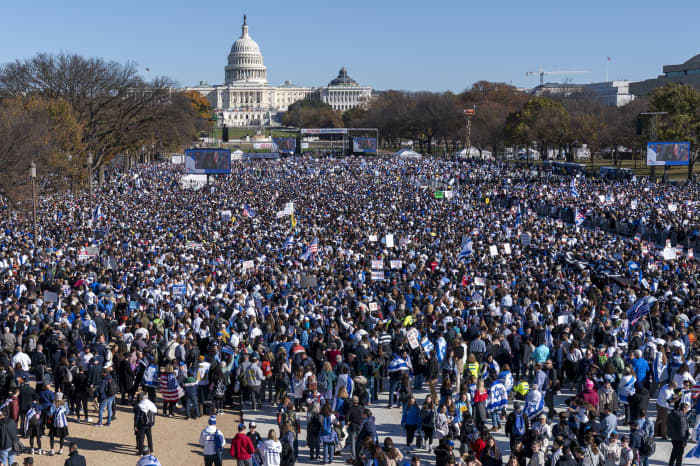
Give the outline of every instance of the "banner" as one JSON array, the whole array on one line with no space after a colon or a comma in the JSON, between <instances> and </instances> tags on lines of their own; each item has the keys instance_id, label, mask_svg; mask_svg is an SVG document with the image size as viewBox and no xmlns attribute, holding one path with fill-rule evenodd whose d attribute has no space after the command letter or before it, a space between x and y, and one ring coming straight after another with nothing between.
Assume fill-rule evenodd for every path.
<instances>
[{"instance_id":1,"label":"banner","mask_svg":"<svg viewBox=\"0 0 700 466\"><path fill-rule=\"evenodd\" d=\"M371 263L371 268L374 270L383 270L383 260L372 260Z\"/></svg>"},{"instance_id":2,"label":"banner","mask_svg":"<svg viewBox=\"0 0 700 466\"><path fill-rule=\"evenodd\" d=\"M384 272L381 270L372 270L371 275L371 279L374 281L380 280L384 280Z\"/></svg>"},{"instance_id":3,"label":"banner","mask_svg":"<svg viewBox=\"0 0 700 466\"><path fill-rule=\"evenodd\" d=\"M171 288L171 292L174 297L181 297L186 295L186 285L182 284L177 284L179 285L172 285Z\"/></svg>"},{"instance_id":4,"label":"banner","mask_svg":"<svg viewBox=\"0 0 700 466\"><path fill-rule=\"evenodd\" d=\"M444 199L445 197L445 192L443 191L435 191L434 194L434 198L437 199Z\"/></svg>"},{"instance_id":5,"label":"banner","mask_svg":"<svg viewBox=\"0 0 700 466\"><path fill-rule=\"evenodd\" d=\"M348 134L348 128L304 128L299 131L302 135L306 134L310 135L331 134Z\"/></svg>"},{"instance_id":6,"label":"banner","mask_svg":"<svg viewBox=\"0 0 700 466\"><path fill-rule=\"evenodd\" d=\"M400 269L402 266L402 261L400 260L390 260L390 265L391 269Z\"/></svg>"},{"instance_id":7,"label":"banner","mask_svg":"<svg viewBox=\"0 0 700 466\"><path fill-rule=\"evenodd\" d=\"M226 222L230 221L232 217L232 211L230 210L222 210L220 213L223 221Z\"/></svg>"},{"instance_id":8,"label":"banner","mask_svg":"<svg viewBox=\"0 0 700 466\"><path fill-rule=\"evenodd\" d=\"M99 255L99 247L84 247L79 250L78 257L80 259L84 259L96 257Z\"/></svg>"}]
</instances>

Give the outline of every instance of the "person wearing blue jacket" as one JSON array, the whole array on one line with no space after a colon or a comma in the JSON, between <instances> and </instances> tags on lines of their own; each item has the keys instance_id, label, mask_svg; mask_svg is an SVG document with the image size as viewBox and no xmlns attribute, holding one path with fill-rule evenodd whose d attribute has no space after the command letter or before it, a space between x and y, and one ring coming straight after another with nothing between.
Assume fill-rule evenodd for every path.
<instances>
[{"instance_id":1,"label":"person wearing blue jacket","mask_svg":"<svg viewBox=\"0 0 700 466\"><path fill-rule=\"evenodd\" d=\"M421 428L421 419L420 410L417 405L414 397L410 397L407 402L403 410L401 424L406 432L406 443L408 448L410 449L414 438L415 432Z\"/></svg>"}]
</instances>

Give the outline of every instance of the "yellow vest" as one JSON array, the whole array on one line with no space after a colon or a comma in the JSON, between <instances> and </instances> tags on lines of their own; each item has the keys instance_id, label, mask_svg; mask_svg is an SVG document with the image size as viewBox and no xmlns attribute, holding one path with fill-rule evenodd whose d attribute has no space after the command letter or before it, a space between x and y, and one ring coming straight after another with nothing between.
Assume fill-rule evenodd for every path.
<instances>
[{"instance_id":1,"label":"yellow vest","mask_svg":"<svg viewBox=\"0 0 700 466\"><path fill-rule=\"evenodd\" d=\"M527 381L520 381L513 389L514 391L519 394L524 396L525 394L526 396L529 391L529 385Z\"/></svg>"},{"instance_id":2,"label":"yellow vest","mask_svg":"<svg viewBox=\"0 0 700 466\"><path fill-rule=\"evenodd\" d=\"M477 362L473 363L469 363L467 364L467 368L470 374L476 377L479 377L479 364L480 363Z\"/></svg>"}]
</instances>

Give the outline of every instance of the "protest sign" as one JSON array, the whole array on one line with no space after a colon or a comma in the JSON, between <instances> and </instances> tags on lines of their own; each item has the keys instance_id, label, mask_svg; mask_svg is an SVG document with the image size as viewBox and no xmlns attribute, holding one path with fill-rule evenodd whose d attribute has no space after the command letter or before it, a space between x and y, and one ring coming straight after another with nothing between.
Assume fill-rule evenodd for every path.
<instances>
[{"instance_id":1,"label":"protest sign","mask_svg":"<svg viewBox=\"0 0 700 466\"><path fill-rule=\"evenodd\" d=\"M242 265L244 271L250 268L251 269L255 267L254 262L253 260L246 260L248 261L244 261Z\"/></svg>"},{"instance_id":2,"label":"protest sign","mask_svg":"<svg viewBox=\"0 0 700 466\"><path fill-rule=\"evenodd\" d=\"M171 292L174 297L183 296L187 295L186 294L186 285L182 284L177 284L179 285L172 285L171 288Z\"/></svg>"},{"instance_id":3,"label":"protest sign","mask_svg":"<svg viewBox=\"0 0 700 466\"><path fill-rule=\"evenodd\" d=\"M300 282L301 286L304 288L312 288L318 286L318 280L316 276L314 275L302 275Z\"/></svg>"},{"instance_id":4,"label":"protest sign","mask_svg":"<svg viewBox=\"0 0 700 466\"><path fill-rule=\"evenodd\" d=\"M385 244L387 248L393 248L394 246L394 235L392 234L387 234L385 237Z\"/></svg>"},{"instance_id":5,"label":"protest sign","mask_svg":"<svg viewBox=\"0 0 700 466\"><path fill-rule=\"evenodd\" d=\"M376 235L369 235L368 239L370 243L371 242L377 242L378 240L378 236Z\"/></svg>"},{"instance_id":6,"label":"protest sign","mask_svg":"<svg viewBox=\"0 0 700 466\"><path fill-rule=\"evenodd\" d=\"M382 280L384 279L384 272L380 270L373 270L371 273L371 278L373 281Z\"/></svg>"},{"instance_id":7,"label":"protest sign","mask_svg":"<svg viewBox=\"0 0 700 466\"><path fill-rule=\"evenodd\" d=\"M497 246L496 245L492 245L489 247L490 255L493 256L497 256L498 254Z\"/></svg>"},{"instance_id":8,"label":"protest sign","mask_svg":"<svg viewBox=\"0 0 700 466\"><path fill-rule=\"evenodd\" d=\"M383 270L383 260L372 260L371 263L371 268L374 270Z\"/></svg>"},{"instance_id":9,"label":"protest sign","mask_svg":"<svg viewBox=\"0 0 700 466\"><path fill-rule=\"evenodd\" d=\"M504 253L507 255L510 255L511 253L511 248L509 243L504 243L503 246Z\"/></svg>"},{"instance_id":10,"label":"protest sign","mask_svg":"<svg viewBox=\"0 0 700 466\"><path fill-rule=\"evenodd\" d=\"M400 260L390 260L390 265L391 269L400 269L402 266L402 261Z\"/></svg>"},{"instance_id":11,"label":"protest sign","mask_svg":"<svg viewBox=\"0 0 700 466\"><path fill-rule=\"evenodd\" d=\"M47 303L58 303L58 293L47 290L45 290L43 294L43 300Z\"/></svg>"}]
</instances>

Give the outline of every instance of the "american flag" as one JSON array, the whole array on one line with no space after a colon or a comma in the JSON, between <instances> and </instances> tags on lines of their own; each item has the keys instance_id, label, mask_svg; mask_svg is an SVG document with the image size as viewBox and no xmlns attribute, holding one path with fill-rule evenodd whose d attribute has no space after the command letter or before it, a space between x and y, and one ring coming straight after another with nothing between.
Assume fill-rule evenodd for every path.
<instances>
[{"instance_id":1,"label":"american flag","mask_svg":"<svg viewBox=\"0 0 700 466\"><path fill-rule=\"evenodd\" d=\"M577 209L576 208L575 222L575 226L577 227L584 223L585 219L585 215L583 213Z\"/></svg>"},{"instance_id":2,"label":"american flag","mask_svg":"<svg viewBox=\"0 0 700 466\"><path fill-rule=\"evenodd\" d=\"M315 254L318 252L318 237L315 237L309 246L309 249L308 249L310 253Z\"/></svg>"}]
</instances>

